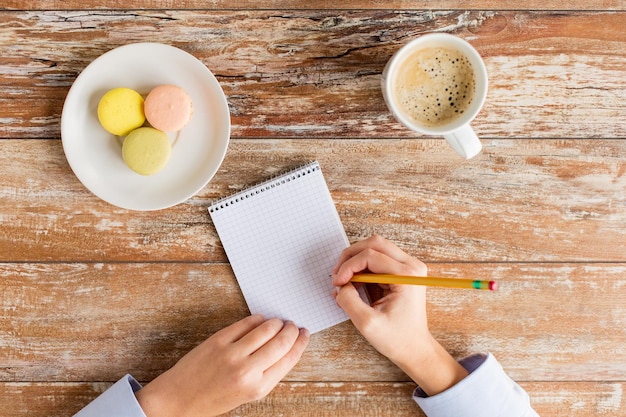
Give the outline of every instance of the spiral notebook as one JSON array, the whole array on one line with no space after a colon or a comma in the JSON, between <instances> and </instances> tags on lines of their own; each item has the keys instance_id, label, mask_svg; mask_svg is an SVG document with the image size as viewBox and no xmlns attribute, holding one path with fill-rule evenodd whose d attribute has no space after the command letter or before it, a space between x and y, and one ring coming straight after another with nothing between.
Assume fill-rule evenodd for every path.
<instances>
[{"instance_id":1,"label":"spiral notebook","mask_svg":"<svg viewBox=\"0 0 626 417\"><path fill-rule=\"evenodd\" d=\"M297 326L307 328L312 334L347 320L347 316L337 305L332 295L333 287L329 276L341 253L349 244L348 240L318 162L313 162L216 202L209 207L210 214L251 313L294 321Z\"/></svg>"}]
</instances>

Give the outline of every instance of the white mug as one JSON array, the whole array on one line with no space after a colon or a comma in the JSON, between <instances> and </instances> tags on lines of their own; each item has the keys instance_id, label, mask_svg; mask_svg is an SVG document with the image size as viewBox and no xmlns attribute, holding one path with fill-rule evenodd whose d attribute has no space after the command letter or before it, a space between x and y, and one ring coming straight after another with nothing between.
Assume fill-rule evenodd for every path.
<instances>
[{"instance_id":1,"label":"white mug","mask_svg":"<svg viewBox=\"0 0 626 417\"><path fill-rule=\"evenodd\" d=\"M381 87L386 104L396 119L410 129L423 134L432 135L442 135L457 153L469 160L482 150L481 143L470 124L482 107L486 99L488 84L487 72L483 61L477 51L467 42L459 37L442 33L422 35L399 49L388 62L382 74ZM444 90L443 85L454 79L461 78L463 72L468 73L465 87L454 83L449 87L455 91ZM469 72L473 73L473 82L469 81L470 77ZM399 82L399 73L405 75Z\"/></svg>"}]
</instances>

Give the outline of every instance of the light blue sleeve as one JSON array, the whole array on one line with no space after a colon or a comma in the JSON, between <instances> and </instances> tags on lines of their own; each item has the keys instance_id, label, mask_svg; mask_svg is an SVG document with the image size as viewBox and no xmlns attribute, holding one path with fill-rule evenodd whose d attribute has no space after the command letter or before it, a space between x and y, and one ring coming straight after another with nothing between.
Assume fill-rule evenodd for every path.
<instances>
[{"instance_id":1,"label":"light blue sleeve","mask_svg":"<svg viewBox=\"0 0 626 417\"><path fill-rule=\"evenodd\" d=\"M135 396L135 392L141 389L141 385L130 375L126 375L75 415L74 417L146 417Z\"/></svg>"},{"instance_id":2,"label":"light blue sleeve","mask_svg":"<svg viewBox=\"0 0 626 417\"><path fill-rule=\"evenodd\" d=\"M486 355L479 354L471 356L459 362L471 373L466 378L447 390L431 397L427 397L418 387L414 393L413 398L428 417L538 417L537 413L531 407L528 394L506 374L494 356L490 354Z\"/></svg>"}]
</instances>

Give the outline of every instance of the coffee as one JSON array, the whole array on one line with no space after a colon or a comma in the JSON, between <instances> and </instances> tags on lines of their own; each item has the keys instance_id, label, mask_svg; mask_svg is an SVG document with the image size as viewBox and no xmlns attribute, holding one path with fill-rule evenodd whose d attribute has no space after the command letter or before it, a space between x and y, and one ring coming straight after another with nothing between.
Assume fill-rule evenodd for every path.
<instances>
[{"instance_id":1,"label":"coffee","mask_svg":"<svg viewBox=\"0 0 626 417\"><path fill-rule=\"evenodd\" d=\"M472 65L468 58L460 51L443 47L427 47L414 52L405 59L399 66L392 88L396 103L405 116L412 119L414 123L430 128L434 128L446 125L462 115L468 108L473 101L476 89L476 84L474 72Z\"/></svg>"}]
</instances>

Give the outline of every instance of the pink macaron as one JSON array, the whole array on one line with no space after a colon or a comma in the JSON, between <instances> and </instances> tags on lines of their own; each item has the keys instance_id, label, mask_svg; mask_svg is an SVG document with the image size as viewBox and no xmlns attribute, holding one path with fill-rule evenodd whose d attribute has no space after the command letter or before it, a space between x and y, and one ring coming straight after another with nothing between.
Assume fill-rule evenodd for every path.
<instances>
[{"instance_id":1,"label":"pink macaron","mask_svg":"<svg viewBox=\"0 0 626 417\"><path fill-rule=\"evenodd\" d=\"M174 85L160 85L151 90L144 102L144 110L146 118L150 125L156 129L168 132L175 132L180 130L188 123L191 118L193 110L192 100L185 90L178 86Z\"/></svg>"}]
</instances>

